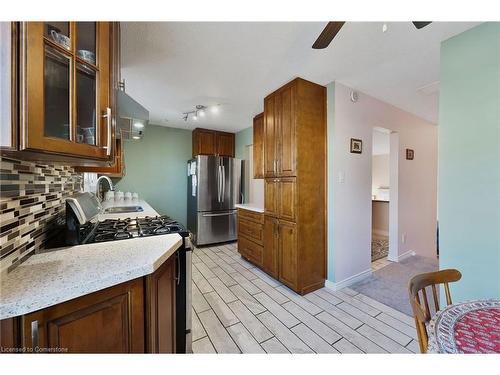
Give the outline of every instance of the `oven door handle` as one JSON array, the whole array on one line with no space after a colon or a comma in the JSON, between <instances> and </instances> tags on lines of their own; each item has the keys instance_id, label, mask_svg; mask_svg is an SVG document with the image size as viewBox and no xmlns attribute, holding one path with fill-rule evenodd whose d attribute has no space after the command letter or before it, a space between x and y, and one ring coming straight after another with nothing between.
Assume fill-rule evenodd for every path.
<instances>
[{"instance_id":1,"label":"oven door handle","mask_svg":"<svg viewBox=\"0 0 500 375\"><path fill-rule=\"evenodd\" d=\"M212 217L227 216L236 214L236 211L232 211L232 212L219 213L209 214L204 214L201 216L206 217Z\"/></svg>"}]
</instances>

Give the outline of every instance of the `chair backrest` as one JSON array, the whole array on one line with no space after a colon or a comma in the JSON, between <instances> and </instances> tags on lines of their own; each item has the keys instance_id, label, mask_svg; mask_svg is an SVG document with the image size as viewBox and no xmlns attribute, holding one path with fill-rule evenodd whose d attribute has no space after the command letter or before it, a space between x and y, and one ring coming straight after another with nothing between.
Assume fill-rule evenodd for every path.
<instances>
[{"instance_id":1,"label":"chair backrest","mask_svg":"<svg viewBox=\"0 0 500 375\"><path fill-rule=\"evenodd\" d=\"M434 307L434 311L440 310L437 285L443 284L446 298L446 304L450 305L452 302L449 286L449 282L455 282L461 279L462 275L457 269L446 269L441 271L419 274L414 276L409 282L408 288L409 292L410 302L414 315L419 342L420 349L422 353L426 353L428 345L428 336L426 328L426 324L431 320L431 311L428 300L426 288L430 287L432 294Z\"/></svg>"}]
</instances>

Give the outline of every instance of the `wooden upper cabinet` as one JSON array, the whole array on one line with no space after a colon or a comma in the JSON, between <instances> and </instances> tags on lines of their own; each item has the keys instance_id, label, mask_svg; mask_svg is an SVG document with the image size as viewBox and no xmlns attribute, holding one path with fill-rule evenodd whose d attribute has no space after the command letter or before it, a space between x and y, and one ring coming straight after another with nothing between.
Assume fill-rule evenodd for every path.
<instances>
[{"instance_id":1,"label":"wooden upper cabinet","mask_svg":"<svg viewBox=\"0 0 500 375\"><path fill-rule=\"evenodd\" d=\"M295 166L296 162L296 142L295 119L294 103L295 91L295 85L290 85L279 93L281 108L279 112L280 122L278 137L280 146L279 149L277 165L277 174L280 176L296 176L296 170Z\"/></svg>"},{"instance_id":2,"label":"wooden upper cabinet","mask_svg":"<svg viewBox=\"0 0 500 375\"><path fill-rule=\"evenodd\" d=\"M21 120L19 140L20 150L40 152L102 160L110 159L112 154L112 115L108 116L111 106L111 94L110 73L111 69L110 22L26 22L21 25L20 41L21 80L20 101Z\"/></svg>"},{"instance_id":3,"label":"wooden upper cabinet","mask_svg":"<svg viewBox=\"0 0 500 375\"><path fill-rule=\"evenodd\" d=\"M234 133L221 132L207 129L197 128L193 130L192 137L192 153L193 157L200 155L216 155L234 157L235 153L235 137Z\"/></svg>"},{"instance_id":4,"label":"wooden upper cabinet","mask_svg":"<svg viewBox=\"0 0 500 375\"><path fill-rule=\"evenodd\" d=\"M296 125L295 102L296 90L295 83L293 82L265 98L264 105L264 173L266 177L296 176Z\"/></svg>"},{"instance_id":5,"label":"wooden upper cabinet","mask_svg":"<svg viewBox=\"0 0 500 375\"><path fill-rule=\"evenodd\" d=\"M264 140L263 144L264 148L264 177L272 177L276 176L276 167L278 151L277 149L278 141L277 129L279 124L279 119L276 115L277 111L277 101L275 96L268 96L264 102Z\"/></svg>"},{"instance_id":6,"label":"wooden upper cabinet","mask_svg":"<svg viewBox=\"0 0 500 375\"><path fill-rule=\"evenodd\" d=\"M263 113L262 113L254 117L253 124L253 171L254 179L260 179L264 178L264 144L263 146L264 138L264 117Z\"/></svg>"},{"instance_id":7,"label":"wooden upper cabinet","mask_svg":"<svg viewBox=\"0 0 500 375\"><path fill-rule=\"evenodd\" d=\"M216 132L216 154L220 156L224 156L233 157L235 156L235 134L233 133L220 132Z\"/></svg>"}]
</instances>

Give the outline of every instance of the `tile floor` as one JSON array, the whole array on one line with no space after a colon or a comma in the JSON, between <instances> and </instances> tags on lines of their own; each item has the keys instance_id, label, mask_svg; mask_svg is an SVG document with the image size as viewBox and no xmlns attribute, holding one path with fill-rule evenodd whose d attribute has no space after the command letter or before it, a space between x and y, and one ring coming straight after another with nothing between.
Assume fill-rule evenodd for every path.
<instances>
[{"instance_id":1,"label":"tile floor","mask_svg":"<svg viewBox=\"0 0 500 375\"><path fill-rule=\"evenodd\" d=\"M211 247L195 248L193 255L193 353L200 353L406 353L419 352L413 318L348 288L334 292L325 288L303 296L298 295L245 260L237 252L236 243Z\"/></svg>"},{"instance_id":2,"label":"tile floor","mask_svg":"<svg viewBox=\"0 0 500 375\"><path fill-rule=\"evenodd\" d=\"M387 257L385 257L374 261L373 261L371 265L372 271L376 271L392 263L392 262L387 259Z\"/></svg>"}]
</instances>

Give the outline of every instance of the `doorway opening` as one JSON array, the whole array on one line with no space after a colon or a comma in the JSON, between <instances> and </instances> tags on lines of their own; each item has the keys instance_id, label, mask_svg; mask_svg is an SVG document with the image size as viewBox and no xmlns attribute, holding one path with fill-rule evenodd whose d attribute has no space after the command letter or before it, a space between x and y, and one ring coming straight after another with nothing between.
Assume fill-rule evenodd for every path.
<instances>
[{"instance_id":1,"label":"doorway opening","mask_svg":"<svg viewBox=\"0 0 500 375\"><path fill-rule=\"evenodd\" d=\"M398 158L398 145L399 141L397 133L381 127L374 127L372 137L372 230L371 253L371 265L372 271L378 270L397 260L398 256L397 244L398 244L397 218Z\"/></svg>"}]
</instances>

